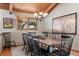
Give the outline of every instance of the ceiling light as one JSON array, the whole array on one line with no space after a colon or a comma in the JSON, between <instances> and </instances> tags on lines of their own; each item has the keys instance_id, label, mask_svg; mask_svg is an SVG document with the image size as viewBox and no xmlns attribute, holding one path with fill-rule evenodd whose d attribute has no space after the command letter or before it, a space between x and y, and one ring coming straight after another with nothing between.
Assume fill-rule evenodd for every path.
<instances>
[{"instance_id":1,"label":"ceiling light","mask_svg":"<svg viewBox=\"0 0 79 59\"><path fill-rule=\"evenodd\" d=\"M39 12L35 12L34 14L34 18L35 18L42 21L48 14L48 13L41 11L41 5L40 3L40 8Z\"/></svg>"}]
</instances>

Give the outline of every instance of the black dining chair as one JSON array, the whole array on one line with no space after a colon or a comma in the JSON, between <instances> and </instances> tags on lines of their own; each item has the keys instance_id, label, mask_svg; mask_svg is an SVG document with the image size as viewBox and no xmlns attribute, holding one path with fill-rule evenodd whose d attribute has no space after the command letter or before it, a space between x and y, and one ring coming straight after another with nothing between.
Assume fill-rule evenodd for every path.
<instances>
[{"instance_id":1,"label":"black dining chair","mask_svg":"<svg viewBox=\"0 0 79 59\"><path fill-rule=\"evenodd\" d=\"M25 53L28 54L29 52L29 50L28 43L29 45L28 40L28 36L30 36L26 33L22 33L23 40L24 44L23 46L23 50L25 50Z\"/></svg>"},{"instance_id":2,"label":"black dining chair","mask_svg":"<svg viewBox=\"0 0 79 59\"><path fill-rule=\"evenodd\" d=\"M31 41L33 47L32 54L33 55L38 55L36 56L40 55L39 45L38 45L37 41L33 40L33 38L29 40Z\"/></svg>"},{"instance_id":3,"label":"black dining chair","mask_svg":"<svg viewBox=\"0 0 79 59\"><path fill-rule=\"evenodd\" d=\"M36 35L36 32L28 32L28 34L32 35Z\"/></svg>"},{"instance_id":4,"label":"black dining chair","mask_svg":"<svg viewBox=\"0 0 79 59\"><path fill-rule=\"evenodd\" d=\"M30 36L26 37L28 38L28 50L31 55L32 55L33 47L32 40L31 42L32 37Z\"/></svg>"},{"instance_id":5,"label":"black dining chair","mask_svg":"<svg viewBox=\"0 0 79 59\"><path fill-rule=\"evenodd\" d=\"M48 37L49 32L43 32L41 33L45 35L45 37Z\"/></svg>"},{"instance_id":6,"label":"black dining chair","mask_svg":"<svg viewBox=\"0 0 79 59\"><path fill-rule=\"evenodd\" d=\"M60 56L66 56L70 55L70 53L73 41L74 37L75 36L63 35L61 37L61 49L56 50L55 53Z\"/></svg>"},{"instance_id":7,"label":"black dining chair","mask_svg":"<svg viewBox=\"0 0 79 59\"><path fill-rule=\"evenodd\" d=\"M48 46L48 48L46 49L41 48L39 45L38 41L34 40L34 38L31 38L30 40L32 44L33 49L32 50L32 55L37 56L48 56L52 55L53 49L51 52L50 49L52 46Z\"/></svg>"}]
</instances>

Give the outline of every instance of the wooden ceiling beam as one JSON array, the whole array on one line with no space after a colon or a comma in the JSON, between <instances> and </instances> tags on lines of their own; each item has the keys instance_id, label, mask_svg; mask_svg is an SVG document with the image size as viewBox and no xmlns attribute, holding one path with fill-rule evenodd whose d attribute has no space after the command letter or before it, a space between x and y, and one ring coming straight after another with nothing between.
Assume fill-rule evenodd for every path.
<instances>
[{"instance_id":1,"label":"wooden ceiling beam","mask_svg":"<svg viewBox=\"0 0 79 59\"><path fill-rule=\"evenodd\" d=\"M9 3L9 11L12 12L13 8L13 3Z\"/></svg>"},{"instance_id":2,"label":"wooden ceiling beam","mask_svg":"<svg viewBox=\"0 0 79 59\"><path fill-rule=\"evenodd\" d=\"M55 8L58 4L59 3L53 3L43 12L47 12L48 13ZM13 11L21 13L28 13L33 14L34 12L33 11L29 11L28 9L28 11L22 10L15 8L13 8Z\"/></svg>"},{"instance_id":3,"label":"wooden ceiling beam","mask_svg":"<svg viewBox=\"0 0 79 59\"><path fill-rule=\"evenodd\" d=\"M9 3L0 3L0 9L4 9L9 10Z\"/></svg>"},{"instance_id":4,"label":"wooden ceiling beam","mask_svg":"<svg viewBox=\"0 0 79 59\"><path fill-rule=\"evenodd\" d=\"M35 12L27 11L22 10L15 8L13 8L13 11L19 13L28 13L33 14Z\"/></svg>"},{"instance_id":5,"label":"wooden ceiling beam","mask_svg":"<svg viewBox=\"0 0 79 59\"><path fill-rule=\"evenodd\" d=\"M0 9L6 9L12 11L13 9L13 12L20 13L28 13L33 14L34 12L33 11L25 10L21 10L17 8L15 8L13 7L13 3L8 4L10 3L0 3ZM48 13L55 8L58 4L59 3L53 3L43 12L47 12Z\"/></svg>"},{"instance_id":6,"label":"wooden ceiling beam","mask_svg":"<svg viewBox=\"0 0 79 59\"><path fill-rule=\"evenodd\" d=\"M58 4L59 3L53 3L55 4L51 4L44 12L47 12L48 13L55 8Z\"/></svg>"}]
</instances>

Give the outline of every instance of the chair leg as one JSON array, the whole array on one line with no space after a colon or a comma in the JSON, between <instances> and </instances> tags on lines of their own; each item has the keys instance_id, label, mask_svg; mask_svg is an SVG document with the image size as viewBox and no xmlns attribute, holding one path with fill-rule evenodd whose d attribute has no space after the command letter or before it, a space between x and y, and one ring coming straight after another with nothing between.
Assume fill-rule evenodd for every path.
<instances>
[{"instance_id":1,"label":"chair leg","mask_svg":"<svg viewBox=\"0 0 79 59\"><path fill-rule=\"evenodd\" d=\"M24 50L26 55L30 54L29 53L29 51L28 46L24 45L23 47L23 51Z\"/></svg>"},{"instance_id":2,"label":"chair leg","mask_svg":"<svg viewBox=\"0 0 79 59\"><path fill-rule=\"evenodd\" d=\"M22 50L24 50L24 45L23 48Z\"/></svg>"},{"instance_id":3,"label":"chair leg","mask_svg":"<svg viewBox=\"0 0 79 59\"><path fill-rule=\"evenodd\" d=\"M11 46L16 47L16 45L15 41L11 41L10 44L10 48ZM12 46L12 44L13 44L13 45Z\"/></svg>"},{"instance_id":4,"label":"chair leg","mask_svg":"<svg viewBox=\"0 0 79 59\"><path fill-rule=\"evenodd\" d=\"M14 45L16 48L16 43L14 41Z\"/></svg>"},{"instance_id":5,"label":"chair leg","mask_svg":"<svg viewBox=\"0 0 79 59\"><path fill-rule=\"evenodd\" d=\"M28 56L29 50L28 52L28 47L25 48L25 52Z\"/></svg>"},{"instance_id":6,"label":"chair leg","mask_svg":"<svg viewBox=\"0 0 79 59\"><path fill-rule=\"evenodd\" d=\"M23 51L25 49L25 45L23 45Z\"/></svg>"}]
</instances>

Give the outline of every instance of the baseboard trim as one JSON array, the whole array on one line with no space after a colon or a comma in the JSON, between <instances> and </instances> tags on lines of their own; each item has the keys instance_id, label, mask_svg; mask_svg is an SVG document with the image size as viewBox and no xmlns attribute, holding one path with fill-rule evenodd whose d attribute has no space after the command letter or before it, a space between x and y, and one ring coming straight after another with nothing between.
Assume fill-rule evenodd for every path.
<instances>
[{"instance_id":1,"label":"baseboard trim","mask_svg":"<svg viewBox=\"0 0 79 59\"><path fill-rule=\"evenodd\" d=\"M23 44L19 44L21 45L16 45L16 47L21 46L23 46Z\"/></svg>"},{"instance_id":2,"label":"baseboard trim","mask_svg":"<svg viewBox=\"0 0 79 59\"><path fill-rule=\"evenodd\" d=\"M73 51L74 51L79 53L79 51L72 49L70 50Z\"/></svg>"},{"instance_id":3,"label":"baseboard trim","mask_svg":"<svg viewBox=\"0 0 79 59\"><path fill-rule=\"evenodd\" d=\"M21 46L25 44L16 43L16 46Z\"/></svg>"}]
</instances>

